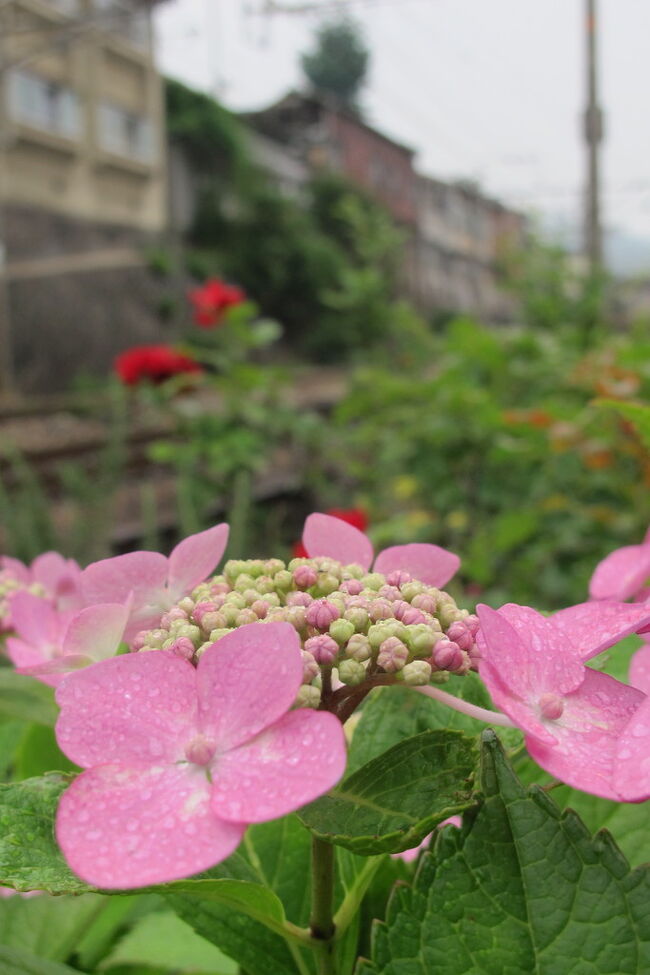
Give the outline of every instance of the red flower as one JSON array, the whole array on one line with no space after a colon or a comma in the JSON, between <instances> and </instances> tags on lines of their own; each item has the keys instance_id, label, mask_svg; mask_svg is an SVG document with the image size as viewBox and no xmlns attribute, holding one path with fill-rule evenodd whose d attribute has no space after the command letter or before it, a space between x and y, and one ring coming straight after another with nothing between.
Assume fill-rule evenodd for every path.
<instances>
[{"instance_id":1,"label":"red flower","mask_svg":"<svg viewBox=\"0 0 650 975\"><path fill-rule=\"evenodd\" d=\"M120 354L115 360L114 370L125 385L135 385L146 380L155 383L160 383L173 376L186 373L202 373L202 367L193 359L166 345L135 346Z\"/></svg>"},{"instance_id":2,"label":"red flower","mask_svg":"<svg viewBox=\"0 0 650 975\"><path fill-rule=\"evenodd\" d=\"M325 514L335 517L351 525L360 531L365 532L368 526L369 520L365 511L359 508L351 509L338 509L335 508L326 510ZM301 542L295 542L292 548L293 557L298 558L304 558L308 557L308 553Z\"/></svg>"},{"instance_id":3,"label":"red flower","mask_svg":"<svg viewBox=\"0 0 650 975\"><path fill-rule=\"evenodd\" d=\"M194 308L194 322L199 326L205 328L213 327L219 324L226 310L243 302L246 297L243 291L218 279L210 279L202 287L189 291L189 299Z\"/></svg>"}]
</instances>

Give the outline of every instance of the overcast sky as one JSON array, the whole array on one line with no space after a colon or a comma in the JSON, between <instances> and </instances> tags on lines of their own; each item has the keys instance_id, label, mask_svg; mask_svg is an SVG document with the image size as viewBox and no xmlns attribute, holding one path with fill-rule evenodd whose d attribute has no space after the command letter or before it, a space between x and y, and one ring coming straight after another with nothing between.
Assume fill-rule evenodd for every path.
<instances>
[{"instance_id":1,"label":"overcast sky","mask_svg":"<svg viewBox=\"0 0 650 975\"><path fill-rule=\"evenodd\" d=\"M584 0L341 0L340 7L351 10L363 28L372 56L370 77L361 102L370 123L417 150L419 170L445 178L476 178L487 191L517 206L579 218L584 164L580 122L584 99ZM301 82L299 54L310 47L314 29L325 19L322 13L261 15L267 0L169 0L156 15L159 58L164 71L198 88L212 92L233 110L264 107ZM607 137L604 150L604 212L607 225L650 240L650 0L599 0L601 87ZM305 6L308 0L282 0L282 6ZM332 9L331 0L315 0L315 5Z\"/></svg>"}]
</instances>

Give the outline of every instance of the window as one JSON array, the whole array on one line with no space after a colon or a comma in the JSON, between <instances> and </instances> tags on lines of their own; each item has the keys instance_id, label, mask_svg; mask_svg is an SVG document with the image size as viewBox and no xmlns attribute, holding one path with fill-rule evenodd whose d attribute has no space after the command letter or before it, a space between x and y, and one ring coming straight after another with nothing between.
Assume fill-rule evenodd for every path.
<instances>
[{"instance_id":1,"label":"window","mask_svg":"<svg viewBox=\"0 0 650 975\"><path fill-rule=\"evenodd\" d=\"M129 0L94 0L94 6L100 15L100 23L108 30L119 34L127 38L135 45L142 48L147 48L149 44L149 18L147 12Z\"/></svg>"},{"instance_id":2,"label":"window","mask_svg":"<svg viewBox=\"0 0 650 975\"><path fill-rule=\"evenodd\" d=\"M81 123L80 100L78 95L70 88L48 80L36 74L21 70L9 70L9 110L13 119L41 129L71 138L77 138L80 133Z\"/></svg>"},{"instance_id":3,"label":"window","mask_svg":"<svg viewBox=\"0 0 650 975\"><path fill-rule=\"evenodd\" d=\"M99 142L102 148L112 153L147 163L153 158L154 142L153 127L150 121L113 104L103 103L99 108Z\"/></svg>"}]
</instances>

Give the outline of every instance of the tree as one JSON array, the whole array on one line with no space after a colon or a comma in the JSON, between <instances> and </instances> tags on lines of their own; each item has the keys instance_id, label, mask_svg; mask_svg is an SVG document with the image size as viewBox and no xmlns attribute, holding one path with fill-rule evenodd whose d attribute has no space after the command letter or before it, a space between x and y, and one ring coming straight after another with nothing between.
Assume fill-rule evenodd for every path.
<instances>
[{"instance_id":1,"label":"tree","mask_svg":"<svg viewBox=\"0 0 650 975\"><path fill-rule=\"evenodd\" d=\"M315 90L334 96L349 107L354 107L357 94L364 82L367 72L369 60L369 52L363 40L359 27L351 21L347 20L322 25L316 33L316 45L313 51L302 56L301 62L304 73Z\"/></svg>"}]
</instances>

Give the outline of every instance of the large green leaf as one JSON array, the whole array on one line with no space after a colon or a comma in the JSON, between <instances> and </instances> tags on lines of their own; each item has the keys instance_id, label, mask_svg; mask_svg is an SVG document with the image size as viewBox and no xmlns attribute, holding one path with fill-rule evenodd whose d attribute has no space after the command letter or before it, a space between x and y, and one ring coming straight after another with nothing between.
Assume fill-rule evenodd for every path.
<instances>
[{"instance_id":1,"label":"large green leaf","mask_svg":"<svg viewBox=\"0 0 650 975\"><path fill-rule=\"evenodd\" d=\"M47 725L54 725L58 712L54 699L54 693L51 687L32 677L17 674L13 669L6 667L0 667L0 720L17 719Z\"/></svg>"},{"instance_id":2,"label":"large green leaf","mask_svg":"<svg viewBox=\"0 0 650 975\"><path fill-rule=\"evenodd\" d=\"M397 744L346 778L334 791L303 808L299 814L302 821L321 838L365 855L387 852L397 852L417 846L428 832L441 821L472 806L472 785L479 754L475 742L460 732L446 730L424 731Z\"/></svg>"},{"instance_id":3,"label":"large green leaf","mask_svg":"<svg viewBox=\"0 0 650 975\"><path fill-rule=\"evenodd\" d=\"M462 831L446 830L438 838L433 852L422 857L413 886L395 888L385 924L376 925L373 939L372 960L359 966L362 975L412 975L431 971L439 975L519 975L524 971L543 975L632 975L650 970L650 872L644 868L633 872L607 832L592 837L574 812L561 813L553 801L537 786L527 792L509 767L494 732L485 731L481 775L484 801L477 813L469 815Z\"/></svg>"},{"instance_id":4,"label":"large green leaf","mask_svg":"<svg viewBox=\"0 0 650 975\"><path fill-rule=\"evenodd\" d=\"M79 975L78 971L62 964L41 958L23 949L8 947L0 945L0 970L3 975Z\"/></svg>"},{"instance_id":5,"label":"large green leaf","mask_svg":"<svg viewBox=\"0 0 650 975\"><path fill-rule=\"evenodd\" d=\"M117 944L98 968L103 971L118 966L140 966L172 971L179 975L237 975L238 966L215 946L195 933L192 928L169 910L150 914L140 919L136 924Z\"/></svg>"},{"instance_id":6,"label":"large green leaf","mask_svg":"<svg viewBox=\"0 0 650 975\"><path fill-rule=\"evenodd\" d=\"M56 897L43 894L38 896L27 898L18 895L0 898L0 942L3 946L31 951L41 957L64 962L76 947L80 936L100 913L108 902L107 898L92 894L75 897L68 896Z\"/></svg>"},{"instance_id":7,"label":"large green leaf","mask_svg":"<svg viewBox=\"0 0 650 975\"><path fill-rule=\"evenodd\" d=\"M354 771L388 749L407 738L427 730L452 729L478 735L485 727L484 723L459 712L410 688L402 687L387 687L374 690L367 700L353 735L349 756L348 771ZM444 690L462 699L487 709L492 707L488 692L476 674L471 673L463 677L452 677L444 686ZM514 747L522 741L521 733L516 729L498 728L499 735L509 747Z\"/></svg>"},{"instance_id":8,"label":"large green leaf","mask_svg":"<svg viewBox=\"0 0 650 975\"><path fill-rule=\"evenodd\" d=\"M15 756L15 779L26 779L42 775L55 770L60 772L79 771L79 767L70 761L61 751L58 746L53 727L35 723L27 726Z\"/></svg>"}]
</instances>

